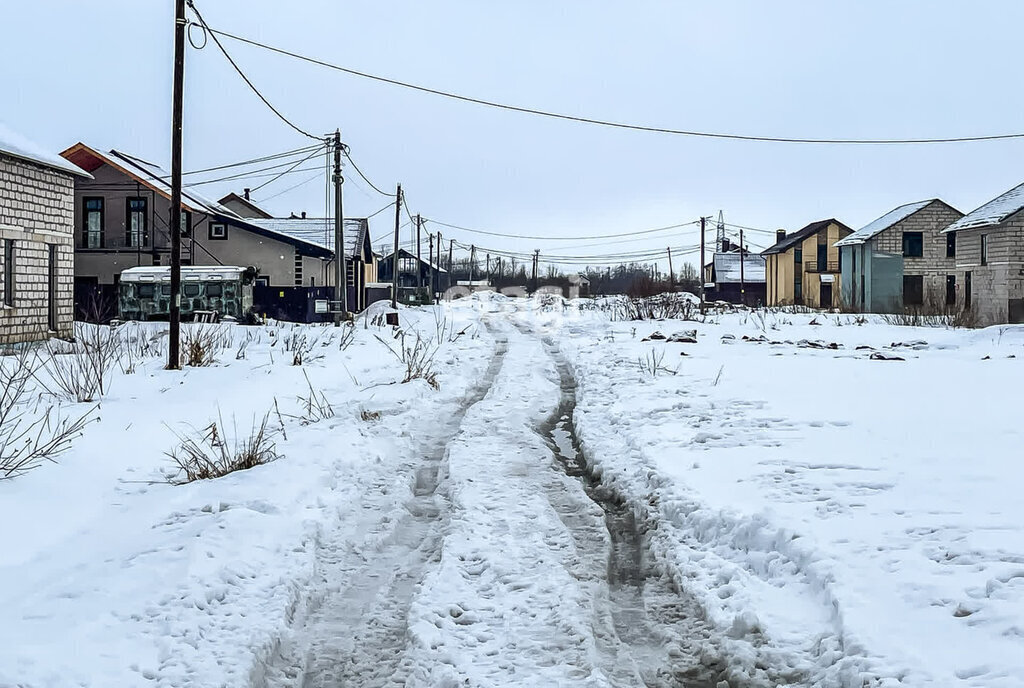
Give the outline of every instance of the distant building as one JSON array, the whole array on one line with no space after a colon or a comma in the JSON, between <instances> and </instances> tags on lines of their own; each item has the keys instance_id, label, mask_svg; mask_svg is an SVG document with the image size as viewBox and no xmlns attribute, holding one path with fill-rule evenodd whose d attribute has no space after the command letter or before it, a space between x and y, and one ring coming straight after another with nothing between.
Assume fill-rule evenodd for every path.
<instances>
[{"instance_id":1,"label":"distant building","mask_svg":"<svg viewBox=\"0 0 1024 688\"><path fill-rule=\"evenodd\" d=\"M962 213L937 198L899 206L836 243L840 251L842 268L842 300L844 305L859 311L878 313L902 312L908 308L926 308L934 312L956 307L959 286L956 271L956 233L943 234L944 229L962 217Z\"/></svg>"},{"instance_id":2,"label":"distant building","mask_svg":"<svg viewBox=\"0 0 1024 688\"><path fill-rule=\"evenodd\" d=\"M232 211L240 217L245 218L268 219L274 218L272 214L262 209L250 200L250 190L246 188L241 196L233 192L229 193L218 201L220 205Z\"/></svg>"},{"instance_id":3,"label":"distant building","mask_svg":"<svg viewBox=\"0 0 1024 688\"><path fill-rule=\"evenodd\" d=\"M433 275L435 293L442 293L447 290L450 285L450 279L448 271L421 258L417 258L414 254L404 249L399 249L398 272L398 297L404 303L411 302L410 296L414 295L421 290L426 294L430 286L431 275ZM379 259L378 268L378 279L383 283L391 284L393 279L394 252Z\"/></svg>"},{"instance_id":4,"label":"distant building","mask_svg":"<svg viewBox=\"0 0 1024 688\"><path fill-rule=\"evenodd\" d=\"M726 245L727 252L717 251L705 270L705 283L713 286L705 288L705 301L720 301L751 306L764 305L766 296L765 258L760 255L746 251L740 251L739 246Z\"/></svg>"},{"instance_id":5,"label":"distant building","mask_svg":"<svg viewBox=\"0 0 1024 688\"><path fill-rule=\"evenodd\" d=\"M57 155L48 152L0 124L0 344L5 345L46 339L52 336L69 338L74 336L73 325L74 227L73 203L75 179L90 179L88 173Z\"/></svg>"},{"instance_id":6,"label":"distant building","mask_svg":"<svg viewBox=\"0 0 1024 688\"><path fill-rule=\"evenodd\" d=\"M944 230L945 235L955 235L956 267L963 275L960 304L976 313L980 325L1003 323L1024 323L1024 211L1024 184L1021 184L959 219Z\"/></svg>"},{"instance_id":7,"label":"distant building","mask_svg":"<svg viewBox=\"0 0 1024 688\"><path fill-rule=\"evenodd\" d=\"M834 218L812 223L789 235L781 229L777 234L777 243L760 253L765 258L766 304L770 306L791 305L804 305L814 308L837 308L841 301L841 270L839 250L834 245L854 231Z\"/></svg>"}]
</instances>

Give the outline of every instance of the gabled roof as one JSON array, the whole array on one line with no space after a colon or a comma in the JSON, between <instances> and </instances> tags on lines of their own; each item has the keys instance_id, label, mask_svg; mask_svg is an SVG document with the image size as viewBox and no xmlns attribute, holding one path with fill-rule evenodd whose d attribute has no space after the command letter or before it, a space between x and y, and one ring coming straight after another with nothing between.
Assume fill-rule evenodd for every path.
<instances>
[{"instance_id":1,"label":"gabled roof","mask_svg":"<svg viewBox=\"0 0 1024 688\"><path fill-rule=\"evenodd\" d=\"M739 283L741 279L741 254L737 252L715 252L713 259L713 282L718 283ZM766 261L761 255L749 252L742 255L742 274L744 282L766 282L765 269Z\"/></svg>"},{"instance_id":2,"label":"gabled roof","mask_svg":"<svg viewBox=\"0 0 1024 688\"><path fill-rule=\"evenodd\" d=\"M0 122L0 153L23 160L35 163L46 167L86 178L92 178L88 172L69 161L44 149L28 139L10 129Z\"/></svg>"},{"instance_id":3,"label":"gabled roof","mask_svg":"<svg viewBox=\"0 0 1024 688\"><path fill-rule=\"evenodd\" d=\"M419 258L420 262L433 268L436 272L443 273L447 273L448 271L436 264L432 264L430 261ZM409 251L400 247L399 252L400 256L416 260L416 256ZM381 261L390 261L395 252L392 251L386 255L385 255L380 258Z\"/></svg>"},{"instance_id":4,"label":"gabled roof","mask_svg":"<svg viewBox=\"0 0 1024 688\"><path fill-rule=\"evenodd\" d=\"M944 233L996 225L1001 223L1024 208L1024 184L1021 184L964 216L942 231Z\"/></svg>"},{"instance_id":5,"label":"gabled roof","mask_svg":"<svg viewBox=\"0 0 1024 688\"><path fill-rule=\"evenodd\" d=\"M126 175L169 200L171 195L170 174L155 164L116 150L102 153L80 142L61 153L62 157L91 172L106 164ZM182 204L190 210L218 215L230 219L240 219L236 213L205 197L191 188L182 187Z\"/></svg>"},{"instance_id":6,"label":"gabled roof","mask_svg":"<svg viewBox=\"0 0 1024 688\"><path fill-rule=\"evenodd\" d=\"M889 212L836 243L836 247L861 244L872 238L901 221L930 205L938 199L929 199L897 207Z\"/></svg>"},{"instance_id":7,"label":"gabled roof","mask_svg":"<svg viewBox=\"0 0 1024 688\"><path fill-rule=\"evenodd\" d=\"M251 216L241 216L246 217L269 219L273 218L272 214L264 210L250 200L233 192L232 192L217 201L219 204L226 207L228 203L233 202L241 204L252 212Z\"/></svg>"},{"instance_id":8,"label":"gabled roof","mask_svg":"<svg viewBox=\"0 0 1024 688\"><path fill-rule=\"evenodd\" d=\"M246 218L243 223L260 228L269 232L311 244L332 252L334 251L334 218L272 218L268 219ZM368 220L364 218L344 218L345 254L350 257L361 258L365 247L369 246Z\"/></svg>"},{"instance_id":9,"label":"gabled roof","mask_svg":"<svg viewBox=\"0 0 1024 688\"><path fill-rule=\"evenodd\" d=\"M814 222L795 232L786 236L785 238L761 252L761 256L783 253L798 243L824 229L833 223L839 226L841 230L852 232L852 230L844 224L833 218Z\"/></svg>"}]
</instances>

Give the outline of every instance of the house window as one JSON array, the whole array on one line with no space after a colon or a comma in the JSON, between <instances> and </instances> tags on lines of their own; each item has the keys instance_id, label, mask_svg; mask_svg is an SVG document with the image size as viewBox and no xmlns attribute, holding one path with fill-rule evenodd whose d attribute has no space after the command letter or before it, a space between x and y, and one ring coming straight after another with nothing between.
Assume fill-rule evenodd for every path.
<instances>
[{"instance_id":1,"label":"house window","mask_svg":"<svg viewBox=\"0 0 1024 688\"><path fill-rule=\"evenodd\" d=\"M148 232L148 226L147 199L142 197L128 197L126 201L126 232L125 245L129 247L142 247L148 245L149 241Z\"/></svg>"},{"instance_id":2,"label":"house window","mask_svg":"<svg viewBox=\"0 0 1024 688\"><path fill-rule=\"evenodd\" d=\"M988 264L988 246L987 235L980 235L980 263L983 267Z\"/></svg>"},{"instance_id":3,"label":"house window","mask_svg":"<svg viewBox=\"0 0 1024 688\"><path fill-rule=\"evenodd\" d=\"M209 226L209 240L225 240L228 238L227 225L224 223L215 223L211 222Z\"/></svg>"},{"instance_id":4,"label":"house window","mask_svg":"<svg viewBox=\"0 0 1024 688\"><path fill-rule=\"evenodd\" d=\"M956 279L955 275L946 275L946 305L955 305L956 301Z\"/></svg>"},{"instance_id":5,"label":"house window","mask_svg":"<svg viewBox=\"0 0 1024 688\"><path fill-rule=\"evenodd\" d=\"M923 305L923 276L919 275L905 275L903 279L903 301L905 306L916 306Z\"/></svg>"},{"instance_id":6,"label":"house window","mask_svg":"<svg viewBox=\"0 0 1024 688\"><path fill-rule=\"evenodd\" d=\"M192 225L191 224L192 215L190 211L183 209L180 214L180 224L181 236L186 237L191 236Z\"/></svg>"},{"instance_id":7,"label":"house window","mask_svg":"<svg viewBox=\"0 0 1024 688\"><path fill-rule=\"evenodd\" d=\"M100 197L84 197L83 202L83 230L82 247L90 249L102 248L104 244L104 199Z\"/></svg>"},{"instance_id":8,"label":"house window","mask_svg":"<svg viewBox=\"0 0 1024 688\"><path fill-rule=\"evenodd\" d=\"M48 326L51 331L56 331L58 327L57 311L58 307L58 246L51 243L48 247L48 298L47 302L48 310Z\"/></svg>"},{"instance_id":9,"label":"house window","mask_svg":"<svg viewBox=\"0 0 1024 688\"><path fill-rule=\"evenodd\" d=\"M14 307L15 275L15 248L13 240L8 239L4 241L3 285L4 289L3 294L3 302L5 306Z\"/></svg>"},{"instance_id":10,"label":"house window","mask_svg":"<svg viewBox=\"0 0 1024 688\"><path fill-rule=\"evenodd\" d=\"M946 235L946 258L954 258L956 255L956 232L951 232Z\"/></svg>"},{"instance_id":11,"label":"house window","mask_svg":"<svg viewBox=\"0 0 1024 688\"><path fill-rule=\"evenodd\" d=\"M923 236L922 232L904 232L902 236L903 257L923 257Z\"/></svg>"}]
</instances>

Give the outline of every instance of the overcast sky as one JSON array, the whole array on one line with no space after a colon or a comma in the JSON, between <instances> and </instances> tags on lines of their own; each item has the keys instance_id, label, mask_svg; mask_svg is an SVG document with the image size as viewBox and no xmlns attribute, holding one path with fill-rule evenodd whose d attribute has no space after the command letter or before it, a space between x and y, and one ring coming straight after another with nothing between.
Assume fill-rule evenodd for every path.
<instances>
[{"instance_id":1,"label":"overcast sky","mask_svg":"<svg viewBox=\"0 0 1024 688\"><path fill-rule=\"evenodd\" d=\"M492 2L339 2L335 0L196 0L210 25L349 67L477 97L578 115L657 126L745 134L805 137L939 137L1024 131L1019 42L1024 6L1019 0L990 1L730 2L598 2L587 0ZM727 222L759 228L793 230L819 218L835 217L856 229L902 203L938 196L965 213L1024 180L1024 140L931 146L853 147L720 141L605 129L483 108L340 74L227 41L225 45L268 98L300 126L321 134L340 127L354 159L374 182L389 189L402 182L412 211L444 222L516 234L585 237L682 223L723 210ZM38 0L4 6L5 35L0 44L0 117L12 128L56 152L76 142L123 150L168 167L173 0ZM203 51L189 50L186 61L185 169L197 169L305 146L306 140L276 119L243 84L211 43ZM692 227L627 243L520 241L484 237L442 228L446 237L498 248L578 255L697 244ZM270 212L324 214L323 177L267 201ZM366 216L388 202L347 172L346 216ZM310 177L310 173L285 176L254 195L258 202ZM388 233L394 215L385 211L370 221L374 238ZM214 198L264 180L205 186ZM757 245L771 243L765 234L749 236Z\"/></svg>"}]
</instances>

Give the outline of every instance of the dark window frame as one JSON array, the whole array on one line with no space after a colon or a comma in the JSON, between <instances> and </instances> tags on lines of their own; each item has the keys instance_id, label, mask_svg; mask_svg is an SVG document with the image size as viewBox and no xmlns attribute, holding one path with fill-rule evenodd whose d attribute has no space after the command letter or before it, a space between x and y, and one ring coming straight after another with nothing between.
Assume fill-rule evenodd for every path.
<instances>
[{"instance_id":1,"label":"dark window frame","mask_svg":"<svg viewBox=\"0 0 1024 688\"><path fill-rule=\"evenodd\" d=\"M149 228L149 207L148 198L144 196L125 197L125 245L129 248L145 248L150 245ZM134 213L140 213L142 222L141 232L136 233L132 231L132 218ZM141 204L141 210L133 210L132 203L137 203ZM133 238L138 234L139 243L133 243Z\"/></svg>"},{"instance_id":2,"label":"dark window frame","mask_svg":"<svg viewBox=\"0 0 1024 688\"><path fill-rule=\"evenodd\" d=\"M946 234L946 258L956 258L956 232L951 232Z\"/></svg>"},{"instance_id":3,"label":"dark window frame","mask_svg":"<svg viewBox=\"0 0 1024 688\"><path fill-rule=\"evenodd\" d=\"M227 223L210 221L208 228L208 236L209 240L218 241L228 240L228 227ZM223 229L223 235L219 236L215 235L215 227L219 227Z\"/></svg>"},{"instance_id":4,"label":"dark window frame","mask_svg":"<svg viewBox=\"0 0 1024 688\"><path fill-rule=\"evenodd\" d=\"M904 306L924 306L924 275L904 275L903 280L903 302ZM908 289L908 284L913 285ZM916 296L916 298L911 298L911 296Z\"/></svg>"},{"instance_id":5,"label":"dark window frame","mask_svg":"<svg viewBox=\"0 0 1024 688\"><path fill-rule=\"evenodd\" d=\"M156 284L151 282L141 282L136 284L136 296L140 299L152 299L156 294ZM148 295L143 293L144 290L149 291Z\"/></svg>"},{"instance_id":6,"label":"dark window frame","mask_svg":"<svg viewBox=\"0 0 1024 688\"><path fill-rule=\"evenodd\" d=\"M57 312L58 308L59 273L59 246L56 244L47 244L47 287L48 285L47 304L48 330L55 332L58 330L59 321Z\"/></svg>"},{"instance_id":7,"label":"dark window frame","mask_svg":"<svg viewBox=\"0 0 1024 688\"><path fill-rule=\"evenodd\" d=\"M201 286L199 282L183 282L181 286L183 296L187 298L196 298L200 296L202 291ZM194 293L189 293L190 291L194 291Z\"/></svg>"},{"instance_id":8,"label":"dark window frame","mask_svg":"<svg viewBox=\"0 0 1024 688\"><path fill-rule=\"evenodd\" d=\"M923 232L902 232L902 257L917 258L923 257L924 251L924 241Z\"/></svg>"},{"instance_id":9,"label":"dark window frame","mask_svg":"<svg viewBox=\"0 0 1024 688\"><path fill-rule=\"evenodd\" d=\"M16 248L14 239L5 239L3 248L4 252L3 272L3 303L5 307L15 308L16 274Z\"/></svg>"},{"instance_id":10,"label":"dark window frame","mask_svg":"<svg viewBox=\"0 0 1024 688\"><path fill-rule=\"evenodd\" d=\"M223 298L223 283L219 282L210 282L205 285L206 294L205 295L210 298Z\"/></svg>"},{"instance_id":11,"label":"dark window frame","mask_svg":"<svg viewBox=\"0 0 1024 688\"><path fill-rule=\"evenodd\" d=\"M988 234L980 234L980 265L984 266L988 265Z\"/></svg>"},{"instance_id":12,"label":"dark window frame","mask_svg":"<svg viewBox=\"0 0 1024 688\"><path fill-rule=\"evenodd\" d=\"M82 199L83 219L82 232L82 248L90 249L105 248L105 198L101 196L84 196ZM99 239L98 246L89 246L89 240L90 231L89 226L89 218L92 213L99 213ZM90 202L99 202L99 209L89 209Z\"/></svg>"},{"instance_id":13,"label":"dark window frame","mask_svg":"<svg viewBox=\"0 0 1024 688\"><path fill-rule=\"evenodd\" d=\"M956 274L946 274L946 305L956 305Z\"/></svg>"},{"instance_id":14,"label":"dark window frame","mask_svg":"<svg viewBox=\"0 0 1024 688\"><path fill-rule=\"evenodd\" d=\"M192 227L192 213L190 210L182 209L180 214L181 236L184 237L191 237L193 228Z\"/></svg>"}]
</instances>

